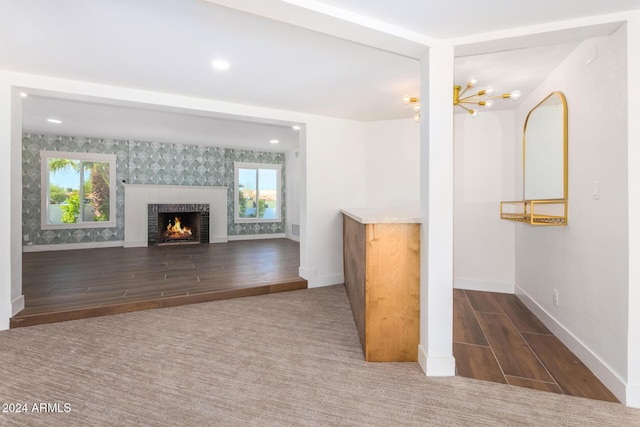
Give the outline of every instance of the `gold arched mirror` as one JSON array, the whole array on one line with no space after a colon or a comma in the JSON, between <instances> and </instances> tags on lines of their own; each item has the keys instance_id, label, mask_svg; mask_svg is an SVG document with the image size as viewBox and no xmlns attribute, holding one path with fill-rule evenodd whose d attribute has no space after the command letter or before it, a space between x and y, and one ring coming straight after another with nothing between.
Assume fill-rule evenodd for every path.
<instances>
[{"instance_id":1,"label":"gold arched mirror","mask_svg":"<svg viewBox=\"0 0 640 427\"><path fill-rule=\"evenodd\" d=\"M567 178L567 156L568 140L567 117L567 106L565 96L560 92L553 92L529 112L524 127L523 157L524 189L524 200L566 199L568 187Z\"/></svg>"},{"instance_id":2,"label":"gold arched mirror","mask_svg":"<svg viewBox=\"0 0 640 427\"><path fill-rule=\"evenodd\" d=\"M553 92L532 109L527 116L524 126L523 149L523 201L501 202L500 212L501 218L536 225L567 225L568 175L568 123L567 102L562 92Z\"/></svg>"}]
</instances>

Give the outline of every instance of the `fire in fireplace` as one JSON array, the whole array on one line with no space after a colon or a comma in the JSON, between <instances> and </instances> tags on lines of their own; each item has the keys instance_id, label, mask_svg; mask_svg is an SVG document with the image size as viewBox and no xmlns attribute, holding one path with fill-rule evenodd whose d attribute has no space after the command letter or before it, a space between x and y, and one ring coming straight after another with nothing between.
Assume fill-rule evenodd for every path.
<instances>
[{"instance_id":1,"label":"fire in fireplace","mask_svg":"<svg viewBox=\"0 0 640 427\"><path fill-rule=\"evenodd\" d=\"M201 220L199 212L181 212L179 213L158 213L158 244L198 243L200 243L200 232L199 234Z\"/></svg>"},{"instance_id":2,"label":"fire in fireplace","mask_svg":"<svg viewBox=\"0 0 640 427\"><path fill-rule=\"evenodd\" d=\"M165 234L167 239L172 240L181 240L185 239L188 240L192 238L192 232L190 227L182 227L181 221L179 217L175 217L173 221L171 221L167 224Z\"/></svg>"},{"instance_id":3,"label":"fire in fireplace","mask_svg":"<svg viewBox=\"0 0 640 427\"><path fill-rule=\"evenodd\" d=\"M210 235L210 204L148 204L147 220L148 228L148 246L174 244L205 243L209 243Z\"/></svg>"}]
</instances>

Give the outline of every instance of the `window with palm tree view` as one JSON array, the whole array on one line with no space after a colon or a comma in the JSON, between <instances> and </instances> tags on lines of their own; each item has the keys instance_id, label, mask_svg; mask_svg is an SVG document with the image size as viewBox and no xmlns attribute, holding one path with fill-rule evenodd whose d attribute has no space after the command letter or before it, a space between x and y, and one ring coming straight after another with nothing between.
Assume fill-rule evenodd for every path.
<instances>
[{"instance_id":1,"label":"window with palm tree view","mask_svg":"<svg viewBox=\"0 0 640 427\"><path fill-rule=\"evenodd\" d=\"M43 195L42 224L43 228L52 227L102 227L113 226L115 222L115 168L116 156L108 154L53 152L42 151L41 155L42 167L42 182Z\"/></svg>"},{"instance_id":2,"label":"window with palm tree view","mask_svg":"<svg viewBox=\"0 0 640 427\"><path fill-rule=\"evenodd\" d=\"M235 220L242 222L264 222L281 220L281 192L280 188L281 170L281 165L271 164L259 164L234 162L235 172Z\"/></svg>"}]
</instances>

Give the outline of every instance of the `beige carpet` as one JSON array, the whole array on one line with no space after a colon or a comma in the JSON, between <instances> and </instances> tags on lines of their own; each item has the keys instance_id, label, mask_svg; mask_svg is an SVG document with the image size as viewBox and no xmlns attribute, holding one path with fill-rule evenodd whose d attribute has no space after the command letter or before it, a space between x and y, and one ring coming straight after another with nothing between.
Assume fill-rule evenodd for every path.
<instances>
[{"instance_id":1,"label":"beige carpet","mask_svg":"<svg viewBox=\"0 0 640 427\"><path fill-rule=\"evenodd\" d=\"M330 287L169 308L25 328L0 332L0 403L27 403L29 413L0 413L0 425L38 426L251 426L377 426L526 425L625 426L640 425L640 411L620 405L456 377L436 379L426 378L416 363L365 363L344 287ZM34 403L58 403L60 412L32 413Z\"/></svg>"}]
</instances>

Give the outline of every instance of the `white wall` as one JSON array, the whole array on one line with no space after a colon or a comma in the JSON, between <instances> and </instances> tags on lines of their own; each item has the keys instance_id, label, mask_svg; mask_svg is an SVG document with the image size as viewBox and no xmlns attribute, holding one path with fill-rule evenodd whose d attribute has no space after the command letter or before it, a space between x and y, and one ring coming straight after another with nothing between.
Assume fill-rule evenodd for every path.
<instances>
[{"instance_id":1,"label":"white wall","mask_svg":"<svg viewBox=\"0 0 640 427\"><path fill-rule=\"evenodd\" d=\"M627 405L640 408L640 262L640 215L640 168L636 167L640 164L640 121L636 119L640 116L640 105L636 102L627 102L628 130L628 184L629 252L629 280L628 323L627 364L628 368L626 401ZM627 76L640 76L640 55L636 54L640 51L640 10L630 15L627 25ZM627 79L628 91L627 101L640 98L640 80L636 78Z\"/></svg>"},{"instance_id":2,"label":"white wall","mask_svg":"<svg viewBox=\"0 0 640 427\"><path fill-rule=\"evenodd\" d=\"M618 397L624 397L624 381L627 375L628 290L629 286L627 186L627 70L626 31L624 27L611 36L585 41L532 93L522 101L517 111L517 123L523 123L528 111L552 91L562 91L566 96L568 107L569 142L568 227L536 227L516 224L516 291L569 347L583 360ZM599 201L591 198L594 181L600 182L601 192ZM517 175L521 175L521 147L516 154ZM559 291L559 305L555 306L552 301L553 288ZM523 131L518 127L519 139Z\"/></svg>"},{"instance_id":3,"label":"white wall","mask_svg":"<svg viewBox=\"0 0 640 427\"><path fill-rule=\"evenodd\" d=\"M468 114L456 114L454 120L454 288L513 293L515 281L515 228L513 223L499 219L499 202L514 200L514 153L521 140L516 138L514 111L481 112L475 120Z\"/></svg>"},{"instance_id":4,"label":"white wall","mask_svg":"<svg viewBox=\"0 0 640 427\"><path fill-rule=\"evenodd\" d=\"M371 122L364 123L365 143L364 147L365 169L365 189L366 207L395 207L412 208L418 211L420 196L420 125L410 118L406 119Z\"/></svg>"},{"instance_id":5,"label":"white wall","mask_svg":"<svg viewBox=\"0 0 640 427\"><path fill-rule=\"evenodd\" d=\"M301 210L301 241L316 242L323 244L304 245L305 250L301 250L301 261L300 274L308 280L309 287L322 286L331 284L344 283L342 249L342 219L341 208L364 206L365 202L364 190L365 186L364 135L362 122L317 117L312 121L307 121L305 136L307 143L302 145L302 153L306 159L306 171L302 175L306 191L302 192L302 204L307 207Z\"/></svg>"},{"instance_id":6,"label":"white wall","mask_svg":"<svg viewBox=\"0 0 640 427\"><path fill-rule=\"evenodd\" d=\"M285 185L286 209L285 228L287 237L293 240L299 241L299 236L292 235L292 225L300 226L300 208L301 158L299 149L285 153Z\"/></svg>"},{"instance_id":7,"label":"white wall","mask_svg":"<svg viewBox=\"0 0 640 427\"><path fill-rule=\"evenodd\" d=\"M7 85L0 84L0 146L4 147L4 155L0 157L0 176L5 184L5 188L10 187L9 201L19 201L18 205L11 203L9 207L9 222L13 224L20 224L22 219L21 199L22 154L21 146L9 143L13 140L21 141L21 133L19 128L21 123L21 101L19 91ZM9 318L24 308L24 301L21 284L22 278L21 227L12 227L9 233L9 239L3 239L0 243L0 330L9 328Z\"/></svg>"}]
</instances>

